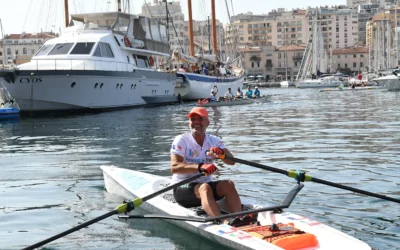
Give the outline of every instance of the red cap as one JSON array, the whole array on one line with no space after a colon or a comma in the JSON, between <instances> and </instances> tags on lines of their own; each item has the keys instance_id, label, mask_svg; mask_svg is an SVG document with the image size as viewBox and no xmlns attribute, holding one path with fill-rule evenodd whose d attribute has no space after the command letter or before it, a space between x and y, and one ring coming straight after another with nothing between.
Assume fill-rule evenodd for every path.
<instances>
[{"instance_id":1,"label":"red cap","mask_svg":"<svg viewBox=\"0 0 400 250\"><path fill-rule=\"evenodd\" d=\"M202 107L197 107L193 108L190 112L187 117L189 118L195 114L199 115L199 116L208 118L208 113L206 109Z\"/></svg>"}]
</instances>

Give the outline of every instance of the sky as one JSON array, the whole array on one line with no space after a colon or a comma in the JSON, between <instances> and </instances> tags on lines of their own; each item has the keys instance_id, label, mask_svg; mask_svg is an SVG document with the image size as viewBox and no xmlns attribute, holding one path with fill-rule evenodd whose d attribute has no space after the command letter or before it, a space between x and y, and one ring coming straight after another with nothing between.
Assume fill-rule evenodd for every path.
<instances>
[{"instance_id":1,"label":"sky","mask_svg":"<svg viewBox=\"0 0 400 250\"><path fill-rule=\"evenodd\" d=\"M64 15L64 0L0 0L0 17L3 29L3 34L18 34L24 32L31 33L35 33L43 31L52 31L57 33L62 32L65 26ZM347 0L283 0L282 2L271 0L226 0L228 2L230 15L249 12L256 14L260 14L267 13L274 9L283 8L289 10L299 8L315 7L320 6L345 5ZM117 10L116 0L69 0L69 10L70 14L100 12ZM192 0L193 19L198 20L206 20L207 16L211 16L211 0ZM225 0L216 0L216 16L222 23L228 23L229 21ZM131 10L134 14L140 14L144 3L152 4L154 0L131 0L132 3ZM188 17L187 10L187 0L180 0L182 9L186 21ZM233 11L230 4L233 3Z\"/></svg>"}]
</instances>

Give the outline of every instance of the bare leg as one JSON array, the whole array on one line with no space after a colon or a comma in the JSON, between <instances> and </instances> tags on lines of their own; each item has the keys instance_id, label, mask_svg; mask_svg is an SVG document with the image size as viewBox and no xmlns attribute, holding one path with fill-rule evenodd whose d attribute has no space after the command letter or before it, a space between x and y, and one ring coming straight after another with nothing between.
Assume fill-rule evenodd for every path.
<instances>
[{"instance_id":1,"label":"bare leg","mask_svg":"<svg viewBox=\"0 0 400 250\"><path fill-rule=\"evenodd\" d=\"M241 201L234 184L231 180L226 180L218 182L216 189L217 189L217 194L221 197L225 197L226 204L228 212L233 213L242 211Z\"/></svg>"},{"instance_id":2,"label":"bare leg","mask_svg":"<svg viewBox=\"0 0 400 250\"><path fill-rule=\"evenodd\" d=\"M220 209L214 197L213 192L210 186L206 183L200 183L195 186L195 193L198 198L200 198L202 206L205 211L208 215L212 217L221 215Z\"/></svg>"}]
</instances>

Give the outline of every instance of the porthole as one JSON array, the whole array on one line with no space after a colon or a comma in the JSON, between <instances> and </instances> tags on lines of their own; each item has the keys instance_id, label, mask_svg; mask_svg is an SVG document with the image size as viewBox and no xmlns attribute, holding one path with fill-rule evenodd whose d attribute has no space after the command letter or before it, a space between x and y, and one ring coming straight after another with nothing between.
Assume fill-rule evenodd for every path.
<instances>
[{"instance_id":1,"label":"porthole","mask_svg":"<svg viewBox=\"0 0 400 250\"><path fill-rule=\"evenodd\" d=\"M98 87L98 83L97 82L94 86L94 88L97 88Z\"/></svg>"},{"instance_id":2,"label":"porthole","mask_svg":"<svg viewBox=\"0 0 400 250\"><path fill-rule=\"evenodd\" d=\"M122 88L123 84L121 82L120 86L120 90Z\"/></svg>"},{"instance_id":3,"label":"porthole","mask_svg":"<svg viewBox=\"0 0 400 250\"><path fill-rule=\"evenodd\" d=\"M71 88L75 87L76 83L77 82L73 82L71 85Z\"/></svg>"},{"instance_id":4,"label":"porthole","mask_svg":"<svg viewBox=\"0 0 400 250\"><path fill-rule=\"evenodd\" d=\"M116 86L117 89L119 86L119 82Z\"/></svg>"},{"instance_id":5,"label":"porthole","mask_svg":"<svg viewBox=\"0 0 400 250\"><path fill-rule=\"evenodd\" d=\"M134 84L131 84L131 89L133 89Z\"/></svg>"},{"instance_id":6,"label":"porthole","mask_svg":"<svg viewBox=\"0 0 400 250\"><path fill-rule=\"evenodd\" d=\"M101 83L100 86L101 89L103 87L103 83Z\"/></svg>"}]
</instances>

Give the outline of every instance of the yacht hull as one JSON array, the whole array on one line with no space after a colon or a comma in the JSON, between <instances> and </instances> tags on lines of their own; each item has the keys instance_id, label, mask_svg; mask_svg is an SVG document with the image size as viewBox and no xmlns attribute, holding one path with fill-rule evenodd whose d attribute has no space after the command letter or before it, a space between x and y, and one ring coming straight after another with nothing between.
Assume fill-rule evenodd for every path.
<instances>
[{"instance_id":1,"label":"yacht hull","mask_svg":"<svg viewBox=\"0 0 400 250\"><path fill-rule=\"evenodd\" d=\"M239 88L243 89L244 76L238 77L221 77L202 75L201 74L187 73L179 72L181 73L177 73L177 78L183 78L184 84L187 84L187 87L181 89L185 92L183 93L178 92L184 100L195 100L202 99L210 97L210 92L214 85L218 86L218 91L217 96L223 96L228 90L230 87L233 93Z\"/></svg>"},{"instance_id":2,"label":"yacht hull","mask_svg":"<svg viewBox=\"0 0 400 250\"><path fill-rule=\"evenodd\" d=\"M309 80L305 80L297 82L296 85L297 88L332 88L337 87L340 85L340 81L338 80L331 80L323 81L320 79L311 79Z\"/></svg>"},{"instance_id":3,"label":"yacht hull","mask_svg":"<svg viewBox=\"0 0 400 250\"><path fill-rule=\"evenodd\" d=\"M400 91L400 77L393 75L387 75L389 76L379 77L372 80L372 81L377 83L389 91Z\"/></svg>"},{"instance_id":4,"label":"yacht hull","mask_svg":"<svg viewBox=\"0 0 400 250\"><path fill-rule=\"evenodd\" d=\"M174 95L174 91L176 79L176 75L163 72L136 70L132 72L109 71L87 70L16 70L14 71L0 71L0 81L20 106L21 111L45 111L91 109L104 109L121 108L133 106L159 103L157 104L176 102L177 98ZM143 97L148 97L152 103L147 103Z\"/></svg>"}]
</instances>

